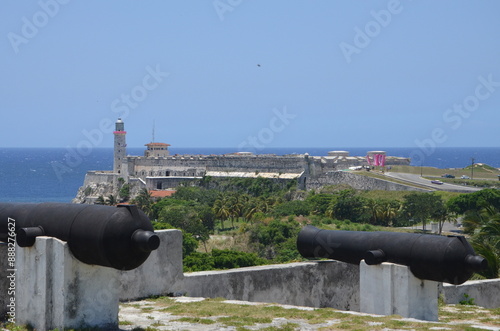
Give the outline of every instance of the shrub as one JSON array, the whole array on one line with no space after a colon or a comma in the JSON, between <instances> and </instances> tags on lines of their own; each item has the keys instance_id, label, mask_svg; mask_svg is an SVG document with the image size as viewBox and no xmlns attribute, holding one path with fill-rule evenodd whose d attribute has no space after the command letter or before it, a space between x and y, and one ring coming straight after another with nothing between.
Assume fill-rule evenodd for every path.
<instances>
[{"instance_id":1,"label":"shrub","mask_svg":"<svg viewBox=\"0 0 500 331\"><path fill-rule=\"evenodd\" d=\"M311 204L307 201L295 200L291 200L293 201L288 201L275 206L274 211L275 216L286 216L293 215L298 216L302 215L306 216L310 214L311 210Z\"/></svg>"}]
</instances>

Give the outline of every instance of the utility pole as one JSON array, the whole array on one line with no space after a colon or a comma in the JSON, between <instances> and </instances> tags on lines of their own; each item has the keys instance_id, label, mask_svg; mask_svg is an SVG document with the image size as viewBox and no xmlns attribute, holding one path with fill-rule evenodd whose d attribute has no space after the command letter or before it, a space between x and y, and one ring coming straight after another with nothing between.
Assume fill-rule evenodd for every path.
<instances>
[{"instance_id":1,"label":"utility pole","mask_svg":"<svg viewBox=\"0 0 500 331\"><path fill-rule=\"evenodd\" d=\"M472 156L471 161L472 161L471 164L471 179L473 179L473 174L474 172L473 173L474 166L474 162L475 160Z\"/></svg>"}]
</instances>

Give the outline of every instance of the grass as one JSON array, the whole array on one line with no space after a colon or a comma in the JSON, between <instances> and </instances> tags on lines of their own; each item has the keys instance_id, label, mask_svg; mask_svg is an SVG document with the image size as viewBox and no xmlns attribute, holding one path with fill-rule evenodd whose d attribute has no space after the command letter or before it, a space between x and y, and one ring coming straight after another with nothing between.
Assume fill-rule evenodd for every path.
<instances>
[{"instance_id":1,"label":"grass","mask_svg":"<svg viewBox=\"0 0 500 331\"><path fill-rule=\"evenodd\" d=\"M475 330L474 325L482 324L491 327L500 327L500 309L487 309L475 306L455 305L439 305L439 322L422 322L411 320L404 320L397 316L383 316L353 315L329 308L320 308L308 310L295 308L287 309L280 306L269 304L260 304L250 305L227 303L222 298L214 299L206 299L202 301L184 303L180 303L171 298L158 298L150 301L155 305L155 309L175 316L174 321L186 322L204 325L217 325L221 327L234 327L238 330L248 330L257 328L261 330L301 330L305 324L309 328L317 328L321 330L382 330L409 329L428 330L446 327L450 330ZM276 323L283 320L283 324Z\"/></svg>"},{"instance_id":2,"label":"grass","mask_svg":"<svg viewBox=\"0 0 500 331\"><path fill-rule=\"evenodd\" d=\"M404 166L392 166L391 172L398 172L416 174L421 174L425 177L440 177L446 173L450 174L455 176L455 179L460 179L461 176L464 175L471 177L471 165L465 168L461 168L443 169L432 167ZM500 175L500 170L483 164L478 163L474 165L474 173L473 177L476 179L482 179L493 180L498 181L498 175Z\"/></svg>"}]
</instances>

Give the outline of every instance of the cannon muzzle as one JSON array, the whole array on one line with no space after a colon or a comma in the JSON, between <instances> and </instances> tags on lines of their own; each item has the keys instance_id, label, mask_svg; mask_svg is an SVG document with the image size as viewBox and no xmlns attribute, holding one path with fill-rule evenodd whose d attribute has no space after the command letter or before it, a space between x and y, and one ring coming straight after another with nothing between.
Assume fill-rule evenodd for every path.
<instances>
[{"instance_id":1,"label":"cannon muzzle","mask_svg":"<svg viewBox=\"0 0 500 331\"><path fill-rule=\"evenodd\" d=\"M418 278L453 284L461 284L468 280L474 272L484 270L487 266L487 262L483 257L476 255L472 247L463 236L444 236L421 234L386 232L372 232L350 231L321 230L313 226L305 226L299 234L297 241L297 249L304 258L329 258L353 264L359 264L362 259L369 265L379 264L383 262L389 262L408 266L413 274Z\"/></svg>"},{"instance_id":2,"label":"cannon muzzle","mask_svg":"<svg viewBox=\"0 0 500 331\"><path fill-rule=\"evenodd\" d=\"M47 236L54 237L67 242L70 250L77 259L84 263L114 268L120 270L130 270L138 267L147 259L151 251L156 250L160 243L159 237L155 234L152 226L147 216L134 205L120 205L116 207L97 205L88 205L61 203L21 204L15 203L0 203L0 241L8 241L9 227L14 226L8 222L15 223L16 241L20 247L28 247L34 245L37 236Z\"/></svg>"}]
</instances>

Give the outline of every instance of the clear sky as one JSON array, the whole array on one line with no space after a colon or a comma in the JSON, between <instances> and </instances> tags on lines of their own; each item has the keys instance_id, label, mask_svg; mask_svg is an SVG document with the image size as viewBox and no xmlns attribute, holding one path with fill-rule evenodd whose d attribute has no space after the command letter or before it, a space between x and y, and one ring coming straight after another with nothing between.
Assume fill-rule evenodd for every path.
<instances>
[{"instance_id":1,"label":"clear sky","mask_svg":"<svg viewBox=\"0 0 500 331\"><path fill-rule=\"evenodd\" d=\"M178 147L242 147L252 145L275 147L402 147L499 146L500 108L500 1L452 1L252 0L158 0L148 1L112 0L48 0L32 1L4 0L0 14L0 147L112 147L113 137L108 124L120 117L124 119L128 145L136 148L151 141L153 124L155 128L155 141Z\"/></svg>"}]
</instances>

